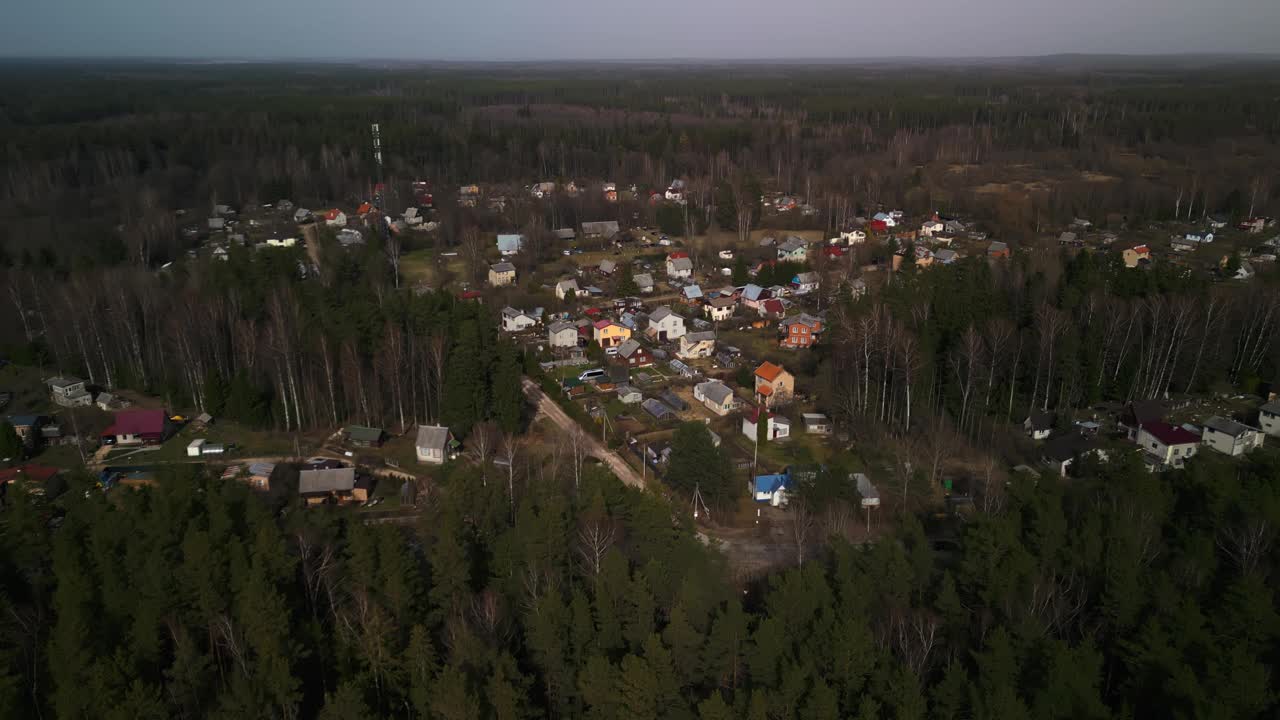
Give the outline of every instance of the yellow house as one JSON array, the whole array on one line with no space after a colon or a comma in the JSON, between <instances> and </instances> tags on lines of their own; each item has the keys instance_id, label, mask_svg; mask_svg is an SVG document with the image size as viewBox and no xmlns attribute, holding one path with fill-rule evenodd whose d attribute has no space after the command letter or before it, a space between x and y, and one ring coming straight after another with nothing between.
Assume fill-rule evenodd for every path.
<instances>
[{"instance_id":1,"label":"yellow house","mask_svg":"<svg viewBox=\"0 0 1280 720\"><path fill-rule=\"evenodd\" d=\"M595 323L593 327L593 340L602 348L616 347L631 338L631 329L617 323L607 320L602 320Z\"/></svg>"},{"instance_id":2,"label":"yellow house","mask_svg":"<svg viewBox=\"0 0 1280 720\"><path fill-rule=\"evenodd\" d=\"M515 282L516 272L514 265L508 262L504 262L491 265L488 276L489 284L496 287L510 285Z\"/></svg>"},{"instance_id":3,"label":"yellow house","mask_svg":"<svg viewBox=\"0 0 1280 720\"><path fill-rule=\"evenodd\" d=\"M1137 267L1142 260L1150 260L1150 252L1148 246L1144 245L1140 245L1135 247L1126 249L1122 251L1122 259L1126 267L1131 268Z\"/></svg>"}]
</instances>

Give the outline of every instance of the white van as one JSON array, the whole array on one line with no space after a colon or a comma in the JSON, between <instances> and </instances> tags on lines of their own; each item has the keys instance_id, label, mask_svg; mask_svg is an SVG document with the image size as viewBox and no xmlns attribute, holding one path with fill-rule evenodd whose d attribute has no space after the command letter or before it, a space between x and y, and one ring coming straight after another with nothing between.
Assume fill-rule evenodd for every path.
<instances>
[{"instance_id":1,"label":"white van","mask_svg":"<svg viewBox=\"0 0 1280 720\"><path fill-rule=\"evenodd\" d=\"M585 371L578 376L578 379L583 382L590 382L606 376L606 372L602 369L597 368Z\"/></svg>"}]
</instances>

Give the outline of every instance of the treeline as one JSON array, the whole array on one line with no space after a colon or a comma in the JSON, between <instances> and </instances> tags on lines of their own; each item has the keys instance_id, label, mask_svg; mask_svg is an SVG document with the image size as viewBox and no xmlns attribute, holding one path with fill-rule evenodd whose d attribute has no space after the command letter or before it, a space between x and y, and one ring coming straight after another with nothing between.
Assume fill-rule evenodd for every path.
<instances>
[{"instance_id":1,"label":"treeline","mask_svg":"<svg viewBox=\"0 0 1280 720\"><path fill-rule=\"evenodd\" d=\"M571 78L532 69L516 78L494 71L424 69L380 72L344 67L177 68L36 66L0 70L0 168L0 245L9 259L50 249L62 263L164 262L177 254L140 258L126 250L147 233L172 237L173 210L229 202L236 205L292 199L309 207L366 200L379 170L373 166L369 125L381 124L390 197L407 204L410 179L434 180L442 205L461 182L520 184L539 179L607 180L662 189L674 177L687 177L700 226L714 213L716 184L739 171L770 179L778 190L805 195L829 228L881 203L915 212L944 209L980 217L1008 236L1030 233L1078 214L1129 219L1197 219L1209 212L1266 212L1280 191L1268 172L1277 159L1276 81L1261 68L1100 74L965 69L939 74L909 69L803 68L676 72L621 69ZM569 222L612 217L607 207L561 198L542 217ZM444 227L449 243L457 243L467 224L453 221ZM655 211L642 205L627 211L653 223ZM528 218L516 214L505 221L521 228Z\"/></svg>"},{"instance_id":2,"label":"treeline","mask_svg":"<svg viewBox=\"0 0 1280 720\"><path fill-rule=\"evenodd\" d=\"M302 280L298 272L301 250L252 250L233 245L227 261L205 260L160 273L129 267L81 271L64 276L48 271L9 271L5 293L19 326L5 344L14 357L56 372L79 375L101 389L129 388L163 398L171 407L192 406L257 427L293 430L328 428L350 421L398 430L427 422L441 422L463 435L477 422L492 420L509 432L520 426L523 410L520 382L523 360L517 348L497 338L498 321L492 308L442 292L394 290L385 256L376 240L364 250L327 249L322 277Z\"/></svg>"},{"instance_id":3,"label":"treeline","mask_svg":"<svg viewBox=\"0 0 1280 720\"><path fill-rule=\"evenodd\" d=\"M1032 411L1072 412L1103 400L1121 402L1196 393L1263 392L1274 387L1280 363L1274 338L1280 317L1280 294L1272 278L1215 285L1209 276L1160 262L1147 269L1126 269L1116 254L1086 252L1047 259L1026 251L1005 262L970 257L951 266L894 273L880 295L838 304L829 316L822 402L839 416L856 425L906 432L942 414L964 435L989 438L997 425L1022 421Z\"/></svg>"},{"instance_id":4,"label":"treeline","mask_svg":"<svg viewBox=\"0 0 1280 720\"><path fill-rule=\"evenodd\" d=\"M510 485L486 467L455 466L426 500L430 508L417 527L365 526L349 514L282 509L238 485L197 476L164 477L157 487L103 496L73 481L59 528L50 530L48 504L23 492L9 492L0 531L0 701L6 716L60 718L534 718L776 718L943 719L1275 717L1280 628L1275 584L1280 465L1269 452L1237 461L1197 456L1186 471L1153 476L1130 454L1067 486L1018 476L943 549L935 550L919 522L905 516L896 535L862 548L837 539L817 559L742 588L730 578L721 556L695 539L688 519L663 501L585 467L579 482L553 454L516 462Z\"/></svg>"}]
</instances>

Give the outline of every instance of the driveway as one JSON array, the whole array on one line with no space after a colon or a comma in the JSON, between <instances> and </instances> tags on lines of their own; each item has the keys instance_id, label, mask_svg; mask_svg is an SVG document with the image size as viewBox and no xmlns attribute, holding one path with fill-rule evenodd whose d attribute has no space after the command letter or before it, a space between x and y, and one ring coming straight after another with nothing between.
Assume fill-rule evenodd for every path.
<instances>
[{"instance_id":1,"label":"driveway","mask_svg":"<svg viewBox=\"0 0 1280 720\"><path fill-rule=\"evenodd\" d=\"M605 464L624 484L641 489L646 489L646 483L617 453L607 450L593 434L584 432L584 438L589 456L596 458ZM537 407L538 413L546 416L565 433L571 433L580 429L576 422L532 380L526 377L521 382L527 398Z\"/></svg>"}]
</instances>

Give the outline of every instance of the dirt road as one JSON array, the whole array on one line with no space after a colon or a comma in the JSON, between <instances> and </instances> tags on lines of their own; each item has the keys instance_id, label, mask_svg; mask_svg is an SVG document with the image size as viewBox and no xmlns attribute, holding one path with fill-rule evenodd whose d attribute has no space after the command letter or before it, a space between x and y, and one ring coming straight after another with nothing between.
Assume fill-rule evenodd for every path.
<instances>
[{"instance_id":1,"label":"dirt road","mask_svg":"<svg viewBox=\"0 0 1280 720\"><path fill-rule=\"evenodd\" d=\"M646 489L646 484L617 453L607 450L594 435L584 433L583 437L589 456L596 458L605 464L625 484L642 489ZM571 433L580 429L575 421L571 418L533 381L526 377L522 382L524 391L529 400L537 407L538 414L543 414L565 433Z\"/></svg>"}]
</instances>

